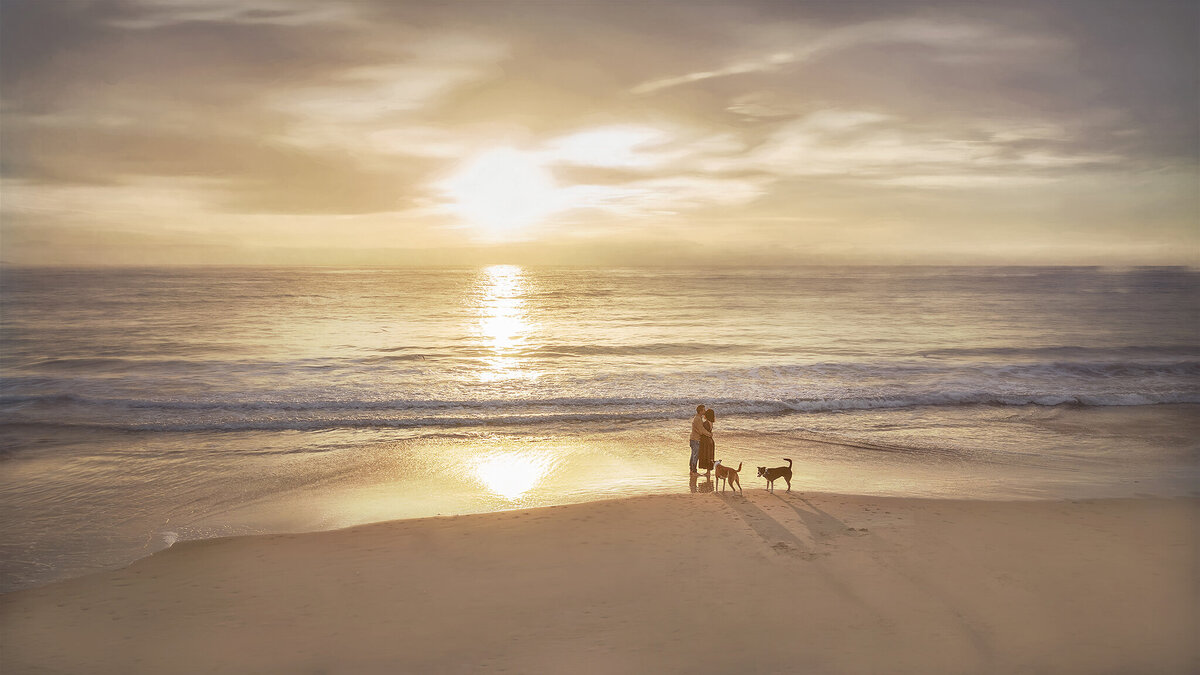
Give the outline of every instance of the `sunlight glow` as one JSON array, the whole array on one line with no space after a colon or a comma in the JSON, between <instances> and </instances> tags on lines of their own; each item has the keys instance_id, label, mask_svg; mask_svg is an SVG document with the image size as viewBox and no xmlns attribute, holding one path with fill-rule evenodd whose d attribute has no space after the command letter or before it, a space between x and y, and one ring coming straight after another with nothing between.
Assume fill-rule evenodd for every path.
<instances>
[{"instance_id":1,"label":"sunlight glow","mask_svg":"<svg viewBox=\"0 0 1200 675\"><path fill-rule=\"evenodd\" d=\"M628 126L615 126L587 130L559 139L553 143L553 155L559 160L579 165L615 168L627 167L634 168L647 167L664 162L669 157L661 152L653 153L647 151L669 140L669 134L662 130L648 127Z\"/></svg>"},{"instance_id":2,"label":"sunlight glow","mask_svg":"<svg viewBox=\"0 0 1200 675\"><path fill-rule=\"evenodd\" d=\"M548 462L543 458L518 454L497 455L479 462L475 467L476 476L491 491L509 500L516 500L529 491L544 477L548 470Z\"/></svg>"},{"instance_id":3,"label":"sunlight glow","mask_svg":"<svg viewBox=\"0 0 1200 675\"><path fill-rule=\"evenodd\" d=\"M549 214L560 209L561 196L550 173L535 156L509 148L500 148L482 154L470 161L453 176L440 185L452 201L452 209L465 220L488 230L490 234L499 235L537 222Z\"/></svg>"}]
</instances>

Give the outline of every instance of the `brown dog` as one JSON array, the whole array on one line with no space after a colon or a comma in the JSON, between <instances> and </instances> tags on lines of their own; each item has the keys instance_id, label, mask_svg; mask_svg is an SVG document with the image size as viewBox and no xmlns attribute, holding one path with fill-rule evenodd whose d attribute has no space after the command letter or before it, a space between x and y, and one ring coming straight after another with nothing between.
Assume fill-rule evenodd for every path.
<instances>
[{"instance_id":1,"label":"brown dog","mask_svg":"<svg viewBox=\"0 0 1200 675\"><path fill-rule=\"evenodd\" d=\"M726 486L731 483L736 486L737 491L742 492L740 483L739 474L742 467L741 461L736 470L722 465L720 460L715 461L715 480L718 485L723 478ZM724 491L724 485L721 490Z\"/></svg>"},{"instance_id":2,"label":"brown dog","mask_svg":"<svg viewBox=\"0 0 1200 675\"><path fill-rule=\"evenodd\" d=\"M787 491L790 491L790 483L792 476L792 460L789 458L783 458L789 463L787 467L778 467L772 468L762 467L758 467L758 477L764 477L768 482L768 490L773 492L774 481L781 477L787 482Z\"/></svg>"}]
</instances>

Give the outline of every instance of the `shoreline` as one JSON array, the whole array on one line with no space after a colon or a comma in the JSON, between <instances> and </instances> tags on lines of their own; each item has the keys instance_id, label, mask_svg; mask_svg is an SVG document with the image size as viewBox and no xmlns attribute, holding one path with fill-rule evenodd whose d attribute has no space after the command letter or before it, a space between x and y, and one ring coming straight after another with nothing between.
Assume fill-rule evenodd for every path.
<instances>
[{"instance_id":1,"label":"shoreline","mask_svg":"<svg viewBox=\"0 0 1200 675\"><path fill-rule=\"evenodd\" d=\"M8 592L127 564L175 541L234 535L311 532L411 517L485 512L590 501L636 493L688 492L686 437L676 424L638 422L593 430L580 425L508 427L410 437L387 429L317 432L74 434L52 430L12 433L0 488L0 517L8 525L0 542L0 591ZM783 456L795 459L799 489L851 494L1001 499L1078 498L1195 495L1200 476L1193 440L1200 436L1200 406L1140 406L1116 409L972 408L859 414L813 415L760 419L724 418L719 449L720 458L751 467L781 465ZM746 487L761 487L762 481L749 475ZM876 434L873 425L898 427Z\"/></svg>"},{"instance_id":2,"label":"shoreline","mask_svg":"<svg viewBox=\"0 0 1200 675\"><path fill-rule=\"evenodd\" d=\"M1127 671L1190 672L1200 665L1200 650L1191 639L1200 622L1195 590L1200 497L997 501L768 492L758 488L745 493L646 495L537 508L390 521L310 533L243 536L184 541L124 567L0 595L0 664L5 672L199 672L214 669L229 672L358 672L512 670L525 672L587 666L593 671L725 672L750 666L757 672L1010 672L1025 669L1061 672Z\"/></svg>"},{"instance_id":3,"label":"shoreline","mask_svg":"<svg viewBox=\"0 0 1200 675\"><path fill-rule=\"evenodd\" d=\"M713 495L720 497L720 492L702 487L688 491L682 489L625 496L610 496L557 503L539 503L535 505L518 505L474 511L392 518L351 524L316 528L233 534L176 539L160 548L121 564L98 567L79 573L9 590L0 590L0 602L8 595L41 589L59 584L77 581L96 575L117 572L172 550L196 544L234 540L317 535L399 523L431 521L517 512L533 511L622 501L641 498ZM836 498L881 501L910 501L940 503L979 503L1002 504L1118 502L1127 501L1160 501L1164 502L1200 500L1200 492L1170 495L1145 493L1133 495L1090 497L1043 496L1034 494L1026 495L985 496L966 498L959 496L907 495L806 491L795 489L796 493L815 498ZM767 493L761 485L754 485L748 489ZM177 533L164 531L151 536Z\"/></svg>"}]
</instances>

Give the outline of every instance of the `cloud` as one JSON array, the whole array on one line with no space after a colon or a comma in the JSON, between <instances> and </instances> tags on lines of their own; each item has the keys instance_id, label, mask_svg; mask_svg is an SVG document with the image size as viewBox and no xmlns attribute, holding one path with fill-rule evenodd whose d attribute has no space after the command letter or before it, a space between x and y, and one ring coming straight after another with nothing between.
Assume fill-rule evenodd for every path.
<instances>
[{"instance_id":1,"label":"cloud","mask_svg":"<svg viewBox=\"0 0 1200 675\"><path fill-rule=\"evenodd\" d=\"M999 236L1045 238L1045 250L1064 250L1082 220L1138 236L1135 224L1153 222L1156 241L1182 241L1177 251L1197 251L1196 197L1181 176L1194 175L1198 164L1196 7L1184 3L1025 2L967 6L940 2L777 3L771 0L685 4L671 2L531 4L502 1L425 3L253 0L117 0L65 2L4 1L0 34L0 175L6 198L0 206L0 229L22 228L25 252L44 242L43 261L64 241L33 237L37 226L105 229L116 243L124 220L172 251L160 238L184 235L160 223L183 221L228 243L208 251L258 250L292 232L319 251L393 238L449 250L471 238L472 227L446 207L439 183L490 150L510 147L537 160L556 180L555 212L535 229L539 238L636 239L639 228L702 238L704 228L746 228L738 246L761 253L803 238L808 250L859 252L875 260L903 242L924 241L935 259L940 240L991 247ZM1094 189L1108 189L1101 210Z\"/></svg>"},{"instance_id":2,"label":"cloud","mask_svg":"<svg viewBox=\"0 0 1200 675\"><path fill-rule=\"evenodd\" d=\"M893 185L959 187L998 185L1010 179L1012 185L1063 177L1059 172L1070 169L1093 169L1118 166L1123 158L1115 154L1074 152L1055 127L1046 126L1023 127L1006 124L995 127L985 120L949 133L944 128L929 128L921 124L871 111L829 109L814 112L779 127L749 153L706 160L701 165L715 171L757 171L774 176L817 176L876 181Z\"/></svg>"},{"instance_id":3,"label":"cloud","mask_svg":"<svg viewBox=\"0 0 1200 675\"><path fill-rule=\"evenodd\" d=\"M407 42L392 57L394 62L347 68L334 76L333 81L310 87L291 88L272 103L281 110L302 120L313 118L331 125L381 121L391 116L427 108L440 97L466 84L486 77L505 56L506 49L503 44L452 34L419 37Z\"/></svg>"},{"instance_id":4,"label":"cloud","mask_svg":"<svg viewBox=\"0 0 1200 675\"><path fill-rule=\"evenodd\" d=\"M667 159L657 150L670 139L672 134L664 130L651 127L630 125L604 127L585 130L551 140L547 153L552 160L570 164L601 167L644 168L663 164Z\"/></svg>"},{"instance_id":5,"label":"cloud","mask_svg":"<svg viewBox=\"0 0 1200 675\"><path fill-rule=\"evenodd\" d=\"M935 51L938 59L955 62L971 62L997 58L1001 54L1034 50L1041 51L1058 46L1055 41L1034 36L1006 33L985 25L914 18L907 18L863 23L820 32L798 26L780 36L773 36L772 40L781 43L779 48L763 55L736 61L715 68L641 82L630 90L635 94L649 94L665 89L716 78L772 71L819 58L830 58L841 50L880 45L921 46Z\"/></svg>"},{"instance_id":6,"label":"cloud","mask_svg":"<svg viewBox=\"0 0 1200 675\"><path fill-rule=\"evenodd\" d=\"M204 22L224 24L271 25L293 26L348 20L354 16L353 5L328 3L317 0L136 0L129 4L129 14L115 16L108 21L111 25L122 28L154 28L192 22Z\"/></svg>"},{"instance_id":7,"label":"cloud","mask_svg":"<svg viewBox=\"0 0 1200 675\"><path fill-rule=\"evenodd\" d=\"M720 178L698 175L675 175L667 177L645 179L610 185L583 184L565 188L566 202L577 208L600 209L619 216L629 217L674 215L681 211L688 211L711 206L728 206L746 204L764 194L766 183L761 179L740 179Z\"/></svg>"}]
</instances>

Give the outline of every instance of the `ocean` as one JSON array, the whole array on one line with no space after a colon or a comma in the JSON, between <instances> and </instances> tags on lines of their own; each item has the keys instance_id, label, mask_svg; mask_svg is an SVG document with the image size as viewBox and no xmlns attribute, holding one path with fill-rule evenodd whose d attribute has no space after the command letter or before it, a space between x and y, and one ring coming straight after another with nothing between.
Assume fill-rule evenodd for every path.
<instances>
[{"instance_id":1,"label":"ocean","mask_svg":"<svg viewBox=\"0 0 1200 675\"><path fill-rule=\"evenodd\" d=\"M968 499L1071 499L1200 493L1200 273L1186 268L832 267L745 269L582 269L500 266L449 269L215 268L97 269L2 268L0 279L0 592L128 563L183 539L334 528L381 520L519 508L648 493L712 490L710 482L687 475L689 420L698 402L716 409L717 457L742 469L746 490L764 489L754 467L795 463L794 490Z\"/></svg>"}]
</instances>

